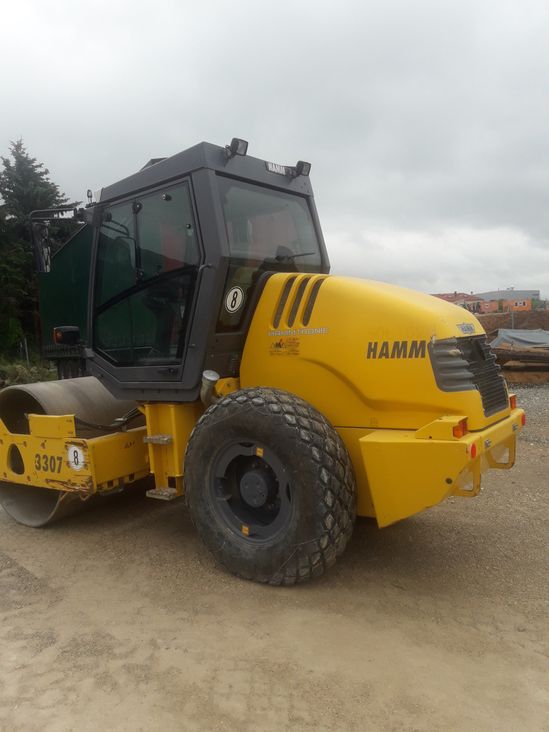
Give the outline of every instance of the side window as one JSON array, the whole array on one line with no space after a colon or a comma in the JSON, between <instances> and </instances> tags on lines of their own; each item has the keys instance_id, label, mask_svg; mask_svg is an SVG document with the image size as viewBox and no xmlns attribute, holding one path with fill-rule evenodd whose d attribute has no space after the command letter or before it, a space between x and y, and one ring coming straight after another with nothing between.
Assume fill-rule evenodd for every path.
<instances>
[{"instance_id":1,"label":"side window","mask_svg":"<svg viewBox=\"0 0 549 732\"><path fill-rule=\"evenodd\" d=\"M104 213L102 225L100 229L97 265L96 266L95 305L101 305L122 291L126 290L135 284L136 276L136 257L137 245L135 235L134 217L131 203L124 203L113 207Z\"/></svg>"},{"instance_id":2,"label":"side window","mask_svg":"<svg viewBox=\"0 0 549 732\"><path fill-rule=\"evenodd\" d=\"M139 200L133 205L137 211L136 217L139 236L140 264L139 276L143 279L148 279L180 268L187 265L198 265L200 257L191 205L187 186L157 193Z\"/></svg>"},{"instance_id":3,"label":"side window","mask_svg":"<svg viewBox=\"0 0 549 732\"><path fill-rule=\"evenodd\" d=\"M107 358L118 365L130 366L135 365L179 364L183 356L187 326L200 259L200 253L188 187L185 183L138 199L113 206L104 212L98 246L95 291L95 348Z\"/></svg>"}]
</instances>

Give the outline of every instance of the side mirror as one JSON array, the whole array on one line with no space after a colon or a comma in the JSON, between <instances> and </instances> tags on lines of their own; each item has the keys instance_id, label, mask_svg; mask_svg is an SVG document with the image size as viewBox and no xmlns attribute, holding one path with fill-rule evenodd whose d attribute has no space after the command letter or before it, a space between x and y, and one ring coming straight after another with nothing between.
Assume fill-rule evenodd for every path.
<instances>
[{"instance_id":1,"label":"side mirror","mask_svg":"<svg viewBox=\"0 0 549 732\"><path fill-rule=\"evenodd\" d=\"M51 247L49 237L49 223L42 221L31 222L31 236L33 247L36 271L42 273L46 273L50 271L51 267Z\"/></svg>"}]
</instances>

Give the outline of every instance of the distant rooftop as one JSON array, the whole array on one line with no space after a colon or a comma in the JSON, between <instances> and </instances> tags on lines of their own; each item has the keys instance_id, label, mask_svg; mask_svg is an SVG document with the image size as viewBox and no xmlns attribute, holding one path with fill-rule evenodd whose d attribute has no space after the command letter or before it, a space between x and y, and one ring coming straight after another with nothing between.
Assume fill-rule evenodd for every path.
<instances>
[{"instance_id":1,"label":"distant rooftop","mask_svg":"<svg viewBox=\"0 0 549 732\"><path fill-rule=\"evenodd\" d=\"M522 300L533 299L540 299L540 290L519 290L510 288L510 289L492 291L480 293L476 293L475 297L486 301L495 300L514 300L518 299Z\"/></svg>"},{"instance_id":2,"label":"distant rooftop","mask_svg":"<svg viewBox=\"0 0 549 732\"><path fill-rule=\"evenodd\" d=\"M459 302L477 302L482 298L478 296L471 294L455 292L451 293L437 293L432 295L448 302L454 303Z\"/></svg>"}]
</instances>

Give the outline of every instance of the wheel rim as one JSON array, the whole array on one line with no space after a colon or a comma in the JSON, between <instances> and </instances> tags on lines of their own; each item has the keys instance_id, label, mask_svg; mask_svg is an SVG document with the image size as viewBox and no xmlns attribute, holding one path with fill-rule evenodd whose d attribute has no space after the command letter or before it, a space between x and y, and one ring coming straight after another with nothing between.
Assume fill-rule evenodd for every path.
<instances>
[{"instance_id":1,"label":"wheel rim","mask_svg":"<svg viewBox=\"0 0 549 732\"><path fill-rule=\"evenodd\" d=\"M214 510L225 526L245 540L258 543L271 540L289 524L293 511L291 486L286 470L273 452L264 446L246 441L237 441L222 450L214 460L209 488Z\"/></svg>"}]
</instances>

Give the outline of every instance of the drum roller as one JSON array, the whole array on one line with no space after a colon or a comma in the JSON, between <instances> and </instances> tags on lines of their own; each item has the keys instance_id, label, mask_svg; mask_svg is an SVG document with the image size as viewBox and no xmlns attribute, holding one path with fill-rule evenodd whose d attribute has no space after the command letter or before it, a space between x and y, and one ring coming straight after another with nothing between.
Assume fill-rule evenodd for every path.
<instances>
[{"instance_id":1,"label":"drum roller","mask_svg":"<svg viewBox=\"0 0 549 732\"><path fill-rule=\"evenodd\" d=\"M29 434L28 414L64 415L73 414L86 425L77 423L78 437L87 438L105 433L91 425L107 426L136 407L135 403L116 399L95 377L82 377L73 379L7 387L0 392L0 417L10 432L20 434ZM0 482L0 504L19 523L33 527L41 527L77 510L84 504L78 495L64 491L4 482Z\"/></svg>"}]
</instances>

